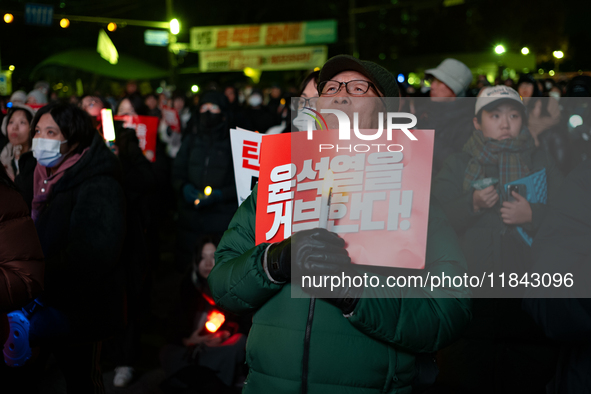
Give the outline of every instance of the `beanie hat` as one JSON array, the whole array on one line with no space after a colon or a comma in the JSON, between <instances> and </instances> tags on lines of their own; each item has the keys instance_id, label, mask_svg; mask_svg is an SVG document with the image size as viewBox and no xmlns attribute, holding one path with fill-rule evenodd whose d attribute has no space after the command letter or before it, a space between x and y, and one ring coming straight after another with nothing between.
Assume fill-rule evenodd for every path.
<instances>
[{"instance_id":1,"label":"beanie hat","mask_svg":"<svg viewBox=\"0 0 591 394\"><path fill-rule=\"evenodd\" d=\"M346 71L355 71L360 73L369 78L379 91L385 97L393 97L398 98L400 95L396 79L393 74L381 66L373 62L360 60L350 55L337 55L328 60L321 69L318 80L319 83L329 80L339 73Z\"/></svg>"},{"instance_id":2,"label":"beanie hat","mask_svg":"<svg viewBox=\"0 0 591 394\"><path fill-rule=\"evenodd\" d=\"M429 69L425 71L425 75L431 75L441 81L447 86L458 96L464 93L472 81L472 74L469 68L463 63L455 59L448 58L438 65L437 68Z\"/></svg>"},{"instance_id":3,"label":"beanie hat","mask_svg":"<svg viewBox=\"0 0 591 394\"><path fill-rule=\"evenodd\" d=\"M41 92L40 90L34 89L27 95L27 100L31 97L35 98L36 104L47 104L47 99L46 95Z\"/></svg>"},{"instance_id":4,"label":"beanie hat","mask_svg":"<svg viewBox=\"0 0 591 394\"><path fill-rule=\"evenodd\" d=\"M201 97L199 101L200 105L202 105L206 103L210 103L215 104L220 107L221 112L227 112L229 108L229 103L227 97L222 93L218 91L206 91Z\"/></svg>"},{"instance_id":5,"label":"beanie hat","mask_svg":"<svg viewBox=\"0 0 591 394\"><path fill-rule=\"evenodd\" d=\"M21 90L17 90L12 94L10 98L10 102L18 102L25 103L27 98L27 94L25 91Z\"/></svg>"}]
</instances>

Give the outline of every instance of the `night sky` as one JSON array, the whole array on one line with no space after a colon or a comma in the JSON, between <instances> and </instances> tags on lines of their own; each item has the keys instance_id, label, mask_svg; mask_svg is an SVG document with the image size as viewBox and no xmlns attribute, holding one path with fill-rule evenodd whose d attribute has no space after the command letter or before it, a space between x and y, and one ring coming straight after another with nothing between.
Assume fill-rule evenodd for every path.
<instances>
[{"instance_id":1,"label":"night sky","mask_svg":"<svg viewBox=\"0 0 591 394\"><path fill-rule=\"evenodd\" d=\"M356 14L357 49L362 59L375 61L394 71L399 70L399 58L418 55L492 51L495 44L503 43L509 52L517 52L525 45L538 55L538 64L552 66L552 50L563 50L566 56L560 67L561 71L591 70L591 31L586 24L591 13L591 2L511 0L465 0L463 4L447 7L443 6L443 0L355 0L356 8L380 6L368 12ZM189 27L195 26L249 24L329 19L337 19L339 42L329 45L329 56L350 52L349 37L349 0L285 1L260 0L249 2L226 0L205 1L173 0L174 16L181 21L181 32L178 36L178 42L189 42ZM15 21L11 24L0 23L0 55L3 69L15 64L16 69L13 75L13 88L33 84L29 79L30 72L42 60L61 51L78 48L95 48L99 29L106 26L87 22L73 22L68 29L61 29L56 19L52 27L25 26L23 14L26 2L18 0L0 0L0 12L15 12ZM52 1L35 0L36 3L53 4L55 14L84 15L162 21L166 20L166 0L114 0L96 1L74 0ZM145 46L143 38L144 27L128 26L109 34L119 52L135 56L163 68L168 68L169 62L166 48ZM179 67L197 67L198 54L190 53L179 59ZM181 76L179 85L191 83L191 78L203 80L204 76ZM276 73L265 73L276 79L282 76ZM288 73L284 78L294 77L297 73Z\"/></svg>"}]
</instances>

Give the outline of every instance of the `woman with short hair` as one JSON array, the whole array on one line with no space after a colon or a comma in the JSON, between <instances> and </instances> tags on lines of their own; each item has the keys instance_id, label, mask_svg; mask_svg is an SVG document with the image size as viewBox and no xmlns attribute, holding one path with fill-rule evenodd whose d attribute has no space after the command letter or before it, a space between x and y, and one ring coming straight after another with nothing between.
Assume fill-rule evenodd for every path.
<instances>
[{"instance_id":1,"label":"woman with short hair","mask_svg":"<svg viewBox=\"0 0 591 394\"><path fill-rule=\"evenodd\" d=\"M119 259L125 233L125 198L121 183L120 164L91 123L90 117L82 109L70 104L55 104L41 108L33 121L31 131L33 152L38 162L34 175L34 196L32 206L32 214L46 259L45 291L42 302L43 307L31 316L30 342L32 346L42 346L45 355L53 353L59 364L65 377L69 392L104 392L99 364L101 340L113 334L124 322L122 274Z\"/></svg>"}]
</instances>

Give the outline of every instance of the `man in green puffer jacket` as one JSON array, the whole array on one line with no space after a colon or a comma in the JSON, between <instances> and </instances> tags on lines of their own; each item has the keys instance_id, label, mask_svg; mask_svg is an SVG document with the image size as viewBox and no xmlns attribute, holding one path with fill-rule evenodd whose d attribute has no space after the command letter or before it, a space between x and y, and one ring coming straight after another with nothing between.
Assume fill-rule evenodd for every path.
<instances>
[{"instance_id":1,"label":"man in green puffer jacket","mask_svg":"<svg viewBox=\"0 0 591 394\"><path fill-rule=\"evenodd\" d=\"M304 230L277 244L255 244L255 223L257 191L256 187L252 194L237 211L216 252L216 264L208 279L216 304L235 313L255 312L247 344L247 360L250 372L244 387L244 393L349 393L353 394L408 393L412 391L411 384L416 375L415 354L433 352L456 339L470 319L470 302L466 288L441 288L431 292L427 289L413 288L340 288L340 298L294 298L304 291L290 282L290 265L303 271L320 273L355 270L344 248L344 241L335 234L322 229ZM321 71L318 85L320 94L341 98L353 95L364 97L398 97L398 90L394 76L380 66L345 55L339 55L329 60ZM455 235L442 212L433 206L430 211L426 263L423 275L465 275L466 265ZM352 80L361 81L365 88L354 92ZM330 80L340 83L331 91L325 90ZM386 283L386 277L380 276L381 283Z\"/></svg>"}]
</instances>

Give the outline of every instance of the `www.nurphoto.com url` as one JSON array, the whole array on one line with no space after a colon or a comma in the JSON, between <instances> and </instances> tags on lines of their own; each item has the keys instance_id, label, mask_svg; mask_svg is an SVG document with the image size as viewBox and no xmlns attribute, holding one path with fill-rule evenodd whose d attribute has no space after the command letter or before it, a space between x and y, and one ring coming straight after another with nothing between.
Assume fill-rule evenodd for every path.
<instances>
[{"instance_id":1,"label":"www.nurphoto.com url","mask_svg":"<svg viewBox=\"0 0 591 394\"><path fill-rule=\"evenodd\" d=\"M469 275L447 275L443 272L433 276L429 271L425 276L418 275L396 276L383 277L368 275L344 275L306 275L302 276L302 288L321 287L333 290L342 286L374 288L379 287L421 288L433 290L440 288L462 287L477 288L487 287L492 288L498 287L503 288L533 288L542 287L547 288L570 287L574 285L573 273L526 273L522 274L512 273L490 273L484 272L481 276ZM385 278L385 283L381 282Z\"/></svg>"}]
</instances>

